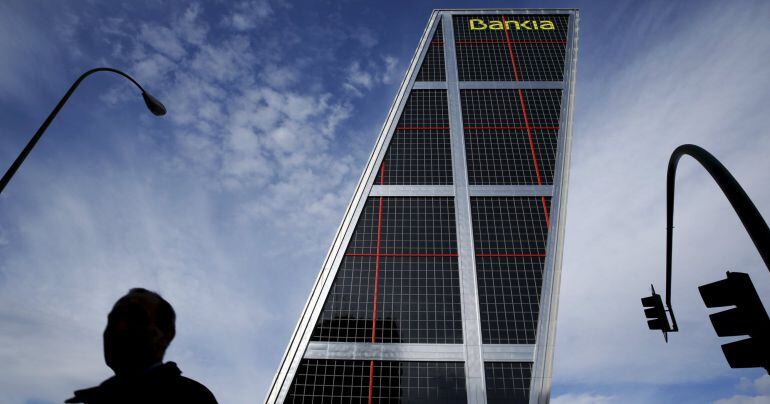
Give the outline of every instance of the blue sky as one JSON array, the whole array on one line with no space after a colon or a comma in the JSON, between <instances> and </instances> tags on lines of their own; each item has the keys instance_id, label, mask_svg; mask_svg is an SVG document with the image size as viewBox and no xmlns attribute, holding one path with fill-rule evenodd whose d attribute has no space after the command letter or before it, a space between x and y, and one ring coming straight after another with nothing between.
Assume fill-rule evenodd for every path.
<instances>
[{"instance_id":1,"label":"blue sky","mask_svg":"<svg viewBox=\"0 0 770 404\"><path fill-rule=\"evenodd\" d=\"M100 64L127 70L168 106L169 114L159 119L148 113L133 87L113 75L95 75L81 86L0 198L0 403L59 403L75 389L91 385L111 375L101 356L101 333L111 303L133 286L159 290L178 310L178 335L167 354L186 374L208 385L223 403L244 403L262 400L432 8L493 7L580 7L581 19L573 153L553 392L556 403L770 403L770 378L755 370L728 369L695 287L722 278L726 269L749 272L764 297L770 292L770 278L726 200L694 162L682 162L679 177L675 245L675 303L682 330L665 345L660 335L647 331L638 298L647 293L650 281L663 288L665 162L675 146L690 142L709 148L736 175L765 217L770 217L769 106L770 96L770 5L766 2L458 2L404 2L320 1L301 3L262 0L250 2L67 2L5 1L0 6L0 165L5 169L71 83L83 71Z\"/></svg>"}]
</instances>

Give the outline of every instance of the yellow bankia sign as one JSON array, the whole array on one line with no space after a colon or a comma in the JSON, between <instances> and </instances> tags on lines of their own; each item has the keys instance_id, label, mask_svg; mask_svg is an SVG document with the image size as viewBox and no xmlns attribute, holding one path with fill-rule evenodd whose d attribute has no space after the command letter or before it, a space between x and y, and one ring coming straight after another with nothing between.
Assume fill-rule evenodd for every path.
<instances>
[{"instance_id":1,"label":"yellow bankia sign","mask_svg":"<svg viewBox=\"0 0 770 404\"><path fill-rule=\"evenodd\" d=\"M497 20L484 21L483 19L470 19L469 22L470 30L504 30L554 30L555 28L554 23L549 20L522 20L524 21L510 20L503 21Z\"/></svg>"}]
</instances>

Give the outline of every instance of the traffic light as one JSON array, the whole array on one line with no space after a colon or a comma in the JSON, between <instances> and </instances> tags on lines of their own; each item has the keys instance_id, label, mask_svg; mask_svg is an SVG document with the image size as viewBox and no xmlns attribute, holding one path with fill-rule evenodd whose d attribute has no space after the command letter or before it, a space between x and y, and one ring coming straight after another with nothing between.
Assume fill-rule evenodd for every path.
<instances>
[{"instance_id":1,"label":"traffic light","mask_svg":"<svg viewBox=\"0 0 770 404\"><path fill-rule=\"evenodd\" d=\"M754 287L748 274L728 271L726 279L700 286L699 291L707 308L729 306L736 307L709 316L717 335L721 337L748 335L750 338L722 345L723 352L731 368L743 368L764 367L770 374L770 320Z\"/></svg>"},{"instance_id":2,"label":"traffic light","mask_svg":"<svg viewBox=\"0 0 770 404\"><path fill-rule=\"evenodd\" d=\"M642 304L644 308L645 315L647 318L648 327L652 330L660 330L664 333L664 338L667 342L667 333L673 330L669 324L669 323L662 300L660 295L656 293L653 286L651 284L652 295L641 299Z\"/></svg>"}]
</instances>

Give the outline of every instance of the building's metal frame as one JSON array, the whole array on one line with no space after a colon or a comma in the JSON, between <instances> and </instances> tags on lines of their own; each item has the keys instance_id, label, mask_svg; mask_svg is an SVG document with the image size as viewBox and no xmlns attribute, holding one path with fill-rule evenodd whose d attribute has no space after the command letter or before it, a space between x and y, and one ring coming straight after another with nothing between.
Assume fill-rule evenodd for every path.
<instances>
[{"instance_id":1,"label":"building's metal frame","mask_svg":"<svg viewBox=\"0 0 770 404\"><path fill-rule=\"evenodd\" d=\"M302 358L362 360L445 361L464 361L468 403L486 403L484 362L533 362L530 396L530 404L548 403L550 395L552 368L566 209L567 190L576 68L579 12L574 9L514 9L452 10L447 9L433 11L373 150L310 295L304 308L266 398L266 403L283 403ZM454 196L455 204L463 330L463 344L412 344L311 342L310 338L366 200L370 196ZM536 343L515 345L482 344L470 203L470 196L551 196L551 224L546 251ZM468 186L460 98L460 89L562 89L562 107L553 186ZM570 14L563 82L458 82L452 15L492 15L497 14ZM446 89L448 94L453 176L453 185L435 186L426 185L410 186L372 185L407 99L412 89ZM414 82L440 20L443 26L443 42L447 82Z\"/></svg>"}]
</instances>

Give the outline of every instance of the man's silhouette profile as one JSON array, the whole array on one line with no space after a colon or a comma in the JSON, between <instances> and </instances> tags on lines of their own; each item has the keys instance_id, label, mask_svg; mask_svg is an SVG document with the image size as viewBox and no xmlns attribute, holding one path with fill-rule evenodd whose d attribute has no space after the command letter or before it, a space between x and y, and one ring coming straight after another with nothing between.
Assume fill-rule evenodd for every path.
<instances>
[{"instance_id":1,"label":"man's silhouette profile","mask_svg":"<svg viewBox=\"0 0 770 404\"><path fill-rule=\"evenodd\" d=\"M116 302L108 317L108 322L103 335L105 362L116 374L96 387L75 391L75 397L68 399L65 403L85 403L89 404L116 403L166 403L217 404L213 394L203 385L191 379L181 376L181 372L174 362L163 363L163 357L168 346L175 335L175 313L171 305L157 293L141 288L134 288Z\"/></svg>"}]
</instances>

